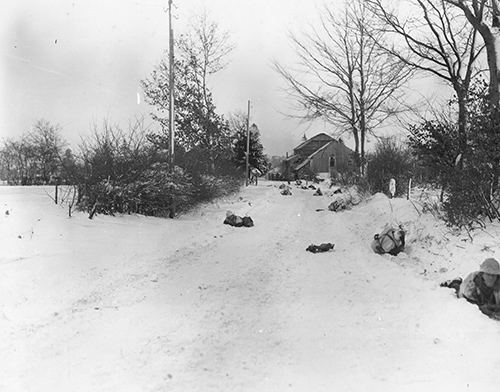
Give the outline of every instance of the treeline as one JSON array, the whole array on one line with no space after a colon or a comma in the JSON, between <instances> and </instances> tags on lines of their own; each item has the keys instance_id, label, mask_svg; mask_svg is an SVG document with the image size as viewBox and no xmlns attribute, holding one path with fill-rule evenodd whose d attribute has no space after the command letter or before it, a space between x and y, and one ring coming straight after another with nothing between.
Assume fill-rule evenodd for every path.
<instances>
[{"instance_id":1,"label":"treeline","mask_svg":"<svg viewBox=\"0 0 500 392\"><path fill-rule=\"evenodd\" d=\"M45 120L39 120L34 124L33 129L17 139L10 139L4 140L0 146L0 179L7 182L10 185L30 185L55 184L61 177L69 178L75 162L71 149L64 149L68 145L63 139L61 135L61 129Z\"/></svg>"},{"instance_id":2,"label":"treeline","mask_svg":"<svg viewBox=\"0 0 500 392\"><path fill-rule=\"evenodd\" d=\"M58 184L74 185L77 196L77 206L92 216L96 213L112 214L119 213L140 213L146 215L173 217L177 213L188 209L197 203L234 192L240 187L244 180L246 133L242 132L242 117L236 115L224 123L227 128L227 144L217 147L223 152L213 167L207 164L204 158L209 153L191 154L179 147L175 166L170 168L168 150L163 147L162 136L145 127L143 119L136 120L125 130L106 121L100 126L95 126L91 135L82 141L74 154L61 135L61 128L44 120L38 121L30 132L16 140L12 139L4 140L0 148L0 177L10 185L35 185ZM258 129L254 124L251 136L250 163L265 172L268 166L259 137Z\"/></svg>"}]
</instances>

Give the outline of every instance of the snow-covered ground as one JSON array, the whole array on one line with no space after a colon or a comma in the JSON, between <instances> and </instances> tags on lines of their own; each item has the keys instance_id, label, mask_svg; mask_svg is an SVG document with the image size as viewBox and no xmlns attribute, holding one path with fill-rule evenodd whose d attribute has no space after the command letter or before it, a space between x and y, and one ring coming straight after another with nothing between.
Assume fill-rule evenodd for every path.
<instances>
[{"instance_id":1,"label":"snow-covered ground","mask_svg":"<svg viewBox=\"0 0 500 392\"><path fill-rule=\"evenodd\" d=\"M486 231L473 233L473 242L467 234L454 234L430 214L421 214L422 205L419 200L389 199L379 194L348 211L335 213L325 209L334 197L325 187L325 196L311 196L315 191L292 188L293 196L281 196L276 183L266 182L245 189L237 196L206 205L176 220L131 216L98 216L91 220L79 212L68 218L66 209L54 204L43 187L0 187L0 391L409 391L499 391L500 323L485 317L474 306L455 298L451 290L438 287L441 281L474 271L485 257L500 257L500 227L491 224ZM374 255L369 246L374 234L390 221L401 222L408 231L407 252L396 257ZM221 224L228 209L241 216L249 214L256 224L251 228L236 228ZM310 243L335 242L334 251L316 254L304 251Z\"/></svg>"}]
</instances>

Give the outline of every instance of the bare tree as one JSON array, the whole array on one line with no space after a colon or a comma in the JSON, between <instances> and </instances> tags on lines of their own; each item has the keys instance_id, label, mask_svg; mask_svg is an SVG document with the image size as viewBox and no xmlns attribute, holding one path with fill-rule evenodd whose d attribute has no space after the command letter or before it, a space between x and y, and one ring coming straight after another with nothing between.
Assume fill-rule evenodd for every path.
<instances>
[{"instance_id":1,"label":"bare tree","mask_svg":"<svg viewBox=\"0 0 500 392\"><path fill-rule=\"evenodd\" d=\"M412 70L392 55L381 49L379 42L383 40L383 34L373 28L373 17L362 0L354 0L347 4L341 16L335 14L332 7L325 6L321 14L319 26L303 33L300 37L291 34L291 40L299 60L297 69L293 70L275 61L275 68L287 83L288 93L298 104L305 119L323 118L339 128L337 135L346 131L350 132L355 141L355 152L363 163L365 155L365 141L368 134L376 135L377 128L403 109L401 88L411 75Z\"/></svg>"},{"instance_id":2,"label":"bare tree","mask_svg":"<svg viewBox=\"0 0 500 392\"><path fill-rule=\"evenodd\" d=\"M391 45L384 45L383 49L414 69L436 76L451 86L456 94L458 107L458 129L460 140L460 152L464 152L467 145L467 110L466 105L471 82L478 71L476 66L478 57L484 46L477 42L477 31L467 20L461 12L444 0L408 0L404 2L407 13L406 17L400 17L396 11L390 7L390 2L385 0L366 0L367 5L381 23L377 29L385 33L390 39Z\"/></svg>"},{"instance_id":3,"label":"bare tree","mask_svg":"<svg viewBox=\"0 0 500 392\"><path fill-rule=\"evenodd\" d=\"M195 17L195 21L191 25L191 31L187 34L181 36L177 44L180 50L180 56L187 63L191 64L196 77L195 79L205 101L205 105L209 108L207 81L208 76L216 73L224 69L228 64L227 58L234 49L235 45L231 43L228 31L222 31L217 23L210 20L206 11L204 11Z\"/></svg>"},{"instance_id":4,"label":"bare tree","mask_svg":"<svg viewBox=\"0 0 500 392\"><path fill-rule=\"evenodd\" d=\"M35 123L33 128L30 133L26 136L26 142L34 148L35 153L39 168L39 175L44 183L48 183L51 179L51 177L57 175L61 166L62 152L67 143L61 138L61 129L59 125L52 125L48 120L41 119Z\"/></svg>"},{"instance_id":5,"label":"bare tree","mask_svg":"<svg viewBox=\"0 0 500 392\"><path fill-rule=\"evenodd\" d=\"M444 0L449 4L461 10L469 22L479 33L482 37L485 45L487 57L490 78L489 83L489 87L490 101L493 107L498 111L500 95L500 85L499 60L498 55L500 52L500 9L498 0Z\"/></svg>"}]
</instances>

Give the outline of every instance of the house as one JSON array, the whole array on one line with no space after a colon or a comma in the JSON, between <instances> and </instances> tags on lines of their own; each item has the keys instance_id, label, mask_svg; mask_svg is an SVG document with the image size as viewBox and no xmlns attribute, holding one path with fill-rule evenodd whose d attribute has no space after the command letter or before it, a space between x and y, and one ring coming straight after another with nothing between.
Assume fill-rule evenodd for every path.
<instances>
[{"instance_id":1,"label":"house","mask_svg":"<svg viewBox=\"0 0 500 392\"><path fill-rule=\"evenodd\" d=\"M289 179L306 178L321 173L326 173L333 178L337 177L341 174L356 171L354 160L355 154L352 150L345 146L341 140L337 140L330 136L324 133L320 133L303 142L293 149L293 154L284 160L282 166L282 172L284 177Z\"/></svg>"}]
</instances>

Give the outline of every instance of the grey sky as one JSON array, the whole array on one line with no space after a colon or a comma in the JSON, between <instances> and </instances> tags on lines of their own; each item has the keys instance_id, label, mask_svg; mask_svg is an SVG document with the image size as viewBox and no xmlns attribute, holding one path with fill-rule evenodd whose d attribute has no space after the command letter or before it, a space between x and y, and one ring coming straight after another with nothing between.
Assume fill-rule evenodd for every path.
<instances>
[{"instance_id":1,"label":"grey sky","mask_svg":"<svg viewBox=\"0 0 500 392\"><path fill-rule=\"evenodd\" d=\"M0 97L0 137L15 137L21 135L40 117L62 126L64 137L75 147L81 135L88 134L92 123L99 123L105 118L124 125L136 115L149 114L150 108L137 96L142 94L139 83L157 64L168 44L167 0L3 0L1 17L0 79L2 87ZM285 63L292 60L293 54L287 41L287 33L315 20L318 6L324 1L314 0L177 0L175 28L178 33L184 31L194 15L206 9L211 19L218 22L222 30L228 30L237 49L231 54L229 66L211 79L211 85L219 111L224 114L236 111L246 111L247 99L252 101L252 122L258 123L266 151L270 155L283 154L299 142L304 130L310 136L320 131L328 131L324 124L316 124L312 127L288 118L280 113L287 111L288 105L280 88L281 82L271 65L273 57Z\"/></svg>"}]
</instances>

